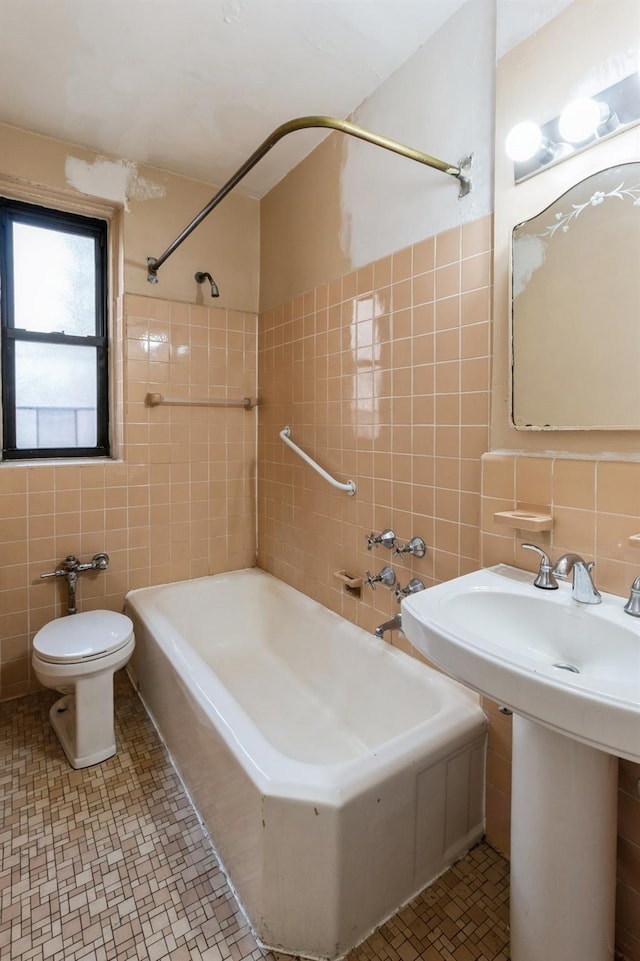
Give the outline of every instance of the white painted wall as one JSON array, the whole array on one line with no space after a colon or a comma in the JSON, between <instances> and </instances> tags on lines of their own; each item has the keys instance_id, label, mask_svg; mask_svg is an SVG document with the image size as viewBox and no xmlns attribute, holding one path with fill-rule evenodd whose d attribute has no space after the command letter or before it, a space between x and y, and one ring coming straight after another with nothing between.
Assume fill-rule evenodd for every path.
<instances>
[{"instance_id":1,"label":"white painted wall","mask_svg":"<svg viewBox=\"0 0 640 961\"><path fill-rule=\"evenodd\" d=\"M104 0L0 0L0 116L5 123L91 148L110 157L120 157L208 182L223 184L275 127L297 116L311 114L346 115L412 54L464 0ZM244 181L243 190L260 197L320 142L322 134L307 131L285 139Z\"/></svg>"},{"instance_id":2,"label":"white painted wall","mask_svg":"<svg viewBox=\"0 0 640 961\"><path fill-rule=\"evenodd\" d=\"M511 49L528 37L539 30L549 21L557 16L565 8L574 0L496 0L497 8L496 49L496 59L498 60Z\"/></svg>"},{"instance_id":3,"label":"white painted wall","mask_svg":"<svg viewBox=\"0 0 640 961\"><path fill-rule=\"evenodd\" d=\"M492 210L495 46L495 0L469 0L400 69L380 86L355 113L354 122L453 164L472 152L474 156L473 191L468 197L458 200L458 183L455 178L346 137L345 160L341 175L340 192L343 217L342 247L356 268L436 233L485 215Z\"/></svg>"}]
</instances>

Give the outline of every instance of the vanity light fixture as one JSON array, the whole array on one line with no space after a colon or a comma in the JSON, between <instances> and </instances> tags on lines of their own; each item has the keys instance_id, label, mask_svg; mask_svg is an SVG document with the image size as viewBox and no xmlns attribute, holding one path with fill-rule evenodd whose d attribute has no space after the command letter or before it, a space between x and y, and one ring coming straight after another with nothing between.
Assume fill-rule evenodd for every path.
<instances>
[{"instance_id":1,"label":"vanity light fixture","mask_svg":"<svg viewBox=\"0 0 640 961\"><path fill-rule=\"evenodd\" d=\"M541 127L532 121L522 121L515 125L506 138L505 147L508 156L513 160L519 162L526 162L535 158L540 164L548 163L556 157L557 145L542 135Z\"/></svg>"},{"instance_id":2,"label":"vanity light fixture","mask_svg":"<svg viewBox=\"0 0 640 961\"><path fill-rule=\"evenodd\" d=\"M514 162L514 179L517 183L564 159L588 148L594 144L626 130L640 122L640 74L636 71L621 81L596 94L592 98L580 97L569 102L558 117L540 126L530 120L520 122L513 127L506 138L505 147L507 154Z\"/></svg>"},{"instance_id":3,"label":"vanity light fixture","mask_svg":"<svg viewBox=\"0 0 640 961\"><path fill-rule=\"evenodd\" d=\"M617 116L607 103L590 98L581 98L570 101L560 115L558 122L559 133L564 142L574 145L580 145L604 134L613 132L619 124Z\"/></svg>"}]
</instances>

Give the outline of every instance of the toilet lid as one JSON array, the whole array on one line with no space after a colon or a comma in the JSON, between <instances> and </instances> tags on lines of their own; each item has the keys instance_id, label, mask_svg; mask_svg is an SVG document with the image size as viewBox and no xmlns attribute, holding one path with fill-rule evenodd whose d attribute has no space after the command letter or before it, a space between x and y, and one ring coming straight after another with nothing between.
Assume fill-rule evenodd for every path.
<instances>
[{"instance_id":1,"label":"toilet lid","mask_svg":"<svg viewBox=\"0 0 640 961\"><path fill-rule=\"evenodd\" d=\"M43 660L50 662L70 662L97 658L112 653L127 644L133 636L133 624L129 617L120 613L100 610L62 617L46 624L34 637L34 652Z\"/></svg>"}]
</instances>

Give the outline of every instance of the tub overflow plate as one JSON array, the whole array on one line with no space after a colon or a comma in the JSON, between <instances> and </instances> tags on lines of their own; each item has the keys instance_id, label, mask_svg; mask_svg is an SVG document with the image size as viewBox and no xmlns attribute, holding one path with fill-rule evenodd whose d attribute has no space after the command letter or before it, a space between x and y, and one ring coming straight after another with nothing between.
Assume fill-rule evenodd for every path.
<instances>
[{"instance_id":1,"label":"tub overflow plate","mask_svg":"<svg viewBox=\"0 0 640 961\"><path fill-rule=\"evenodd\" d=\"M564 662L558 662L553 664L553 667L573 673L578 674L580 673L580 669L570 663Z\"/></svg>"}]
</instances>

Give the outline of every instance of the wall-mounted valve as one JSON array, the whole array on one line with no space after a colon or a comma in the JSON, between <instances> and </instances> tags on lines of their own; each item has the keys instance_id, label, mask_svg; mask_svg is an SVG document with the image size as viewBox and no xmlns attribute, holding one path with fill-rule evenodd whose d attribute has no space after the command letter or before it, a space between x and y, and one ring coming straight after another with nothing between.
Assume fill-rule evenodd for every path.
<instances>
[{"instance_id":1,"label":"wall-mounted valve","mask_svg":"<svg viewBox=\"0 0 640 961\"><path fill-rule=\"evenodd\" d=\"M396 580L395 573L391 567L385 566L378 574L372 575L368 570L366 576L366 583L375 591L375 583L382 583L389 587L393 587Z\"/></svg>"},{"instance_id":2,"label":"wall-mounted valve","mask_svg":"<svg viewBox=\"0 0 640 961\"><path fill-rule=\"evenodd\" d=\"M367 549L371 550L379 544L389 549L393 549L396 545L396 536L393 530L389 529L386 529L377 535L373 532L365 536L367 541Z\"/></svg>"},{"instance_id":3,"label":"wall-mounted valve","mask_svg":"<svg viewBox=\"0 0 640 961\"><path fill-rule=\"evenodd\" d=\"M408 584L403 588L398 586L392 592L396 597L399 604L403 598L415 593L425 590L425 584L419 579L415 578L410 580Z\"/></svg>"},{"instance_id":4,"label":"wall-mounted valve","mask_svg":"<svg viewBox=\"0 0 640 961\"><path fill-rule=\"evenodd\" d=\"M61 565L53 572L41 574L39 578L60 577L65 577L67 581L68 593L68 603L67 614L77 614L76 601L76 587L78 574L91 570L106 570L110 560L106 553L96 553L90 562L82 563L73 555L69 555Z\"/></svg>"},{"instance_id":5,"label":"wall-mounted valve","mask_svg":"<svg viewBox=\"0 0 640 961\"><path fill-rule=\"evenodd\" d=\"M426 550L426 545L424 540L418 536L414 536L407 544L403 545L397 544L394 551L394 555L401 556L405 554L409 554L415 557L420 558L424 557Z\"/></svg>"}]
</instances>

